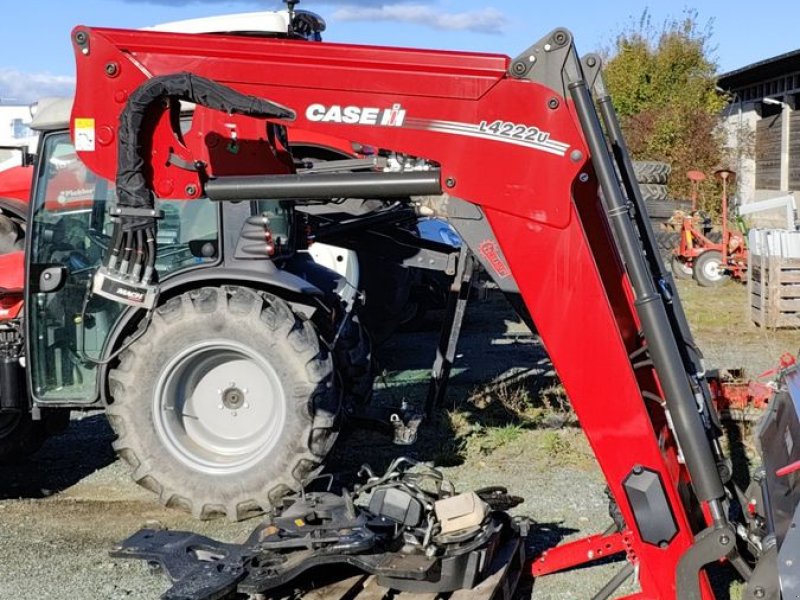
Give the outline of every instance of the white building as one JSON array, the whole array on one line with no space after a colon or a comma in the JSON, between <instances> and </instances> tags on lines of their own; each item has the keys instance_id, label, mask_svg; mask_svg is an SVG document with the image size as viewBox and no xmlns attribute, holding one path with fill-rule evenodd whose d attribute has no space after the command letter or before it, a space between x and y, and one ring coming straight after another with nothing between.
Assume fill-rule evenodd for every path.
<instances>
[{"instance_id":1,"label":"white building","mask_svg":"<svg viewBox=\"0 0 800 600\"><path fill-rule=\"evenodd\" d=\"M8 105L0 104L0 146L28 146L31 151L35 150L37 138L34 131L29 128L32 118L30 106L26 105ZM6 150L0 150L0 170L20 164L20 153Z\"/></svg>"},{"instance_id":2,"label":"white building","mask_svg":"<svg viewBox=\"0 0 800 600\"><path fill-rule=\"evenodd\" d=\"M724 115L728 149L738 175L737 196L742 204L795 193L800 201L800 110L796 110L800 93L800 49L752 64L721 75L718 82L718 86L730 94L731 101Z\"/></svg>"}]
</instances>

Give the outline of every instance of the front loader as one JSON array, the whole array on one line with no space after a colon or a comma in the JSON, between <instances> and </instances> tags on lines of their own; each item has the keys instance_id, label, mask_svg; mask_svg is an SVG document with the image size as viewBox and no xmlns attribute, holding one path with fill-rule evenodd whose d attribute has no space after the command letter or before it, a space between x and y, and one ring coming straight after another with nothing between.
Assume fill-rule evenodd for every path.
<instances>
[{"instance_id":1,"label":"front loader","mask_svg":"<svg viewBox=\"0 0 800 600\"><path fill-rule=\"evenodd\" d=\"M605 476L620 518L617 531L588 539L624 549L629 564L599 597L609 597L624 578L637 574L640 598L713 598L703 566L728 561L747 582L746 598L794 598L800 591L793 560L800 548L794 532L798 517L797 390L780 394L762 423L761 448L765 471L746 495L731 483L731 467L719 444L720 427L704 377L701 356L692 338L677 293L659 255L611 100L603 87L598 56L578 57L570 32L558 28L513 59L498 55L126 31L78 26L72 34L78 77L71 133L80 158L96 175L116 181L116 195L100 229L82 232L103 261L83 279L84 310L75 315L75 326L114 321L114 329L94 338L96 369L86 369L82 385L105 390L113 422L124 411L137 411L148 386L164 384L164 421L178 405L217 414L219 398L186 396L192 382L180 376L187 355L242 330L241 341L200 356L210 372L230 358L258 363L285 323L263 290L242 290L242 275L269 271L263 222L252 222L254 203L264 198L294 204L354 197L409 203L444 216L503 291L521 295ZM292 151L281 131L288 124L424 159L427 169L407 171L335 169L297 172L281 157ZM221 206L222 226L188 250L198 263L181 277L167 278L157 256L170 218L154 201L154 196L186 206ZM29 252L27 306L48 304L79 268L41 264L37 252ZM60 389L47 388L46 321L37 313L27 319L31 386L37 393L60 394ZM249 393L250 403L270 403L274 387L292 381L288 368ZM567 547L554 549L541 559L562 568L586 561ZM241 133L236 144L260 150L246 166L229 151L232 128ZM135 456L143 482L163 495L175 492L146 476L152 456ZM290 343L304 345L312 333L300 318L285 329ZM185 130L174 117L181 101L197 105L191 129ZM152 355L147 380L131 377L130 366ZM241 400L234 382L219 391L230 402ZM171 327L186 311L196 317L184 330ZM322 396L328 380L324 370L312 369ZM118 446L125 455L125 424L118 425ZM305 441L315 442L314 426Z\"/></svg>"}]
</instances>

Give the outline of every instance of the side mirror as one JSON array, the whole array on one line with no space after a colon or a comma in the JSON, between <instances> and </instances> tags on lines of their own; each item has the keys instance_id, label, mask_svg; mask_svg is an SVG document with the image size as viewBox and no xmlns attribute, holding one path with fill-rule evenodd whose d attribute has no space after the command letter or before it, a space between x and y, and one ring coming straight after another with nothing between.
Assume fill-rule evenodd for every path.
<instances>
[{"instance_id":1,"label":"side mirror","mask_svg":"<svg viewBox=\"0 0 800 600\"><path fill-rule=\"evenodd\" d=\"M68 272L64 265L44 264L32 264L30 268L30 282L29 284L31 293L53 293L61 289L64 285L66 281Z\"/></svg>"},{"instance_id":2,"label":"side mirror","mask_svg":"<svg viewBox=\"0 0 800 600\"><path fill-rule=\"evenodd\" d=\"M31 153L28 146L1 145L0 150L3 150L21 153L21 166L25 167L35 165L35 154Z\"/></svg>"}]
</instances>

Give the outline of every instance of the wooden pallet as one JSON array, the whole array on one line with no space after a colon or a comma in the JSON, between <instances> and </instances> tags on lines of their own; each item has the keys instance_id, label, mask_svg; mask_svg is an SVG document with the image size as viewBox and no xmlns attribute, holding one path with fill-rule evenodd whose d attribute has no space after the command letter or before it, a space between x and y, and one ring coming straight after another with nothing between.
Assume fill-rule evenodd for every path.
<instances>
[{"instance_id":1,"label":"wooden pallet","mask_svg":"<svg viewBox=\"0 0 800 600\"><path fill-rule=\"evenodd\" d=\"M455 600L512 600L525 564L525 550L522 538L514 538L499 550L490 567L488 576L473 589L446 593L418 593L400 592L379 586L376 577L362 574L331 582L303 591L296 591L290 594L264 595L265 600Z\"/></svg>"},{"instance_id":2,"label":"wooden pallet","mask_svg":"<svg viewBox=\"0 0 800 600\"><path fill-rule=\"evenodd\" d=\"M763 328L800 328L800 259L758 255L751 255L749 260L748 277L748 294L750 301L750 312L752 321Z\"/></svg>"}]
</instances>

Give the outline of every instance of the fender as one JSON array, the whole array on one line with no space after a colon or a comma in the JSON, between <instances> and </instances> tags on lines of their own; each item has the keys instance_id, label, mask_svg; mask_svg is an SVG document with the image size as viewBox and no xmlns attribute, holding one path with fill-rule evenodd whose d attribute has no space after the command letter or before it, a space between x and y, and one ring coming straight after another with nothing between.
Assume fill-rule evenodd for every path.
<instances>
[{"instance_id":1,"label":"fender","mask_svg":"<svg viewBox=\"0 0 800 600\"><path fill-rule=\"evenodd\" d=\"M8 212L12 216L23 220L27 220L28 204L15 198L7 197L0 197L0 211Z\"/></svg>"},{"instance_id":2,"label":"fender","mask_svg":"<svg viewBox=\"0 0 800 600\"><path fill-rule=\"evenodd\" d=\"M164 281L161 285L158 305L183 292L205 286L214 286L226 284L237 284L272 293L287 301L296 309L300 309L304 306L306 310L300 312L313 312L314 308L311 304L312 298L321 298L326 294L315 285L287 271L276 268L270 263L258 261L261 269L235 268L217 266L195 269L178 274ZM145 314L140 308L130 307L122 312L107 337L107 342L102 359L107 360L122 344L127 336L134 330ZM106 405L110 397L107 382L108 373L111 369L111 364L100 364L97 373L100 395L87 404L91 405L99 403ZM265 263L274 268L263 270Z\"/></svg>"}]
</instances>

